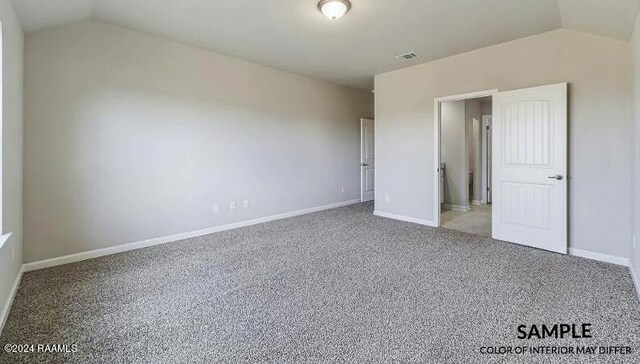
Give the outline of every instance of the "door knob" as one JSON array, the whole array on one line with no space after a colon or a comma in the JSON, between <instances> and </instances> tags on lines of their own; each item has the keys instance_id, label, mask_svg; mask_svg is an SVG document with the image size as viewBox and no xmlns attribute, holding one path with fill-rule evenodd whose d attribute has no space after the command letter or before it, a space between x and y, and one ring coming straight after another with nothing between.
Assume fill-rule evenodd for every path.
<instances>
[{"instance_id":1,"label":"door knob","mask_svg":"<svg viewBox=\"0 0 640 364\"><path fill-rule=\"evenodd\" d=\"M365 163L361 163L361 166L365 167L363 166L367 166L369 165Z\"/></svg>"},{"instance_id":2,"label":"door knob","mask_svg":"<svg viewBox=\"0 0 640 364\"><path fill-rule=\"evenodd\" d=\"M562 180L564 179L563 175L559 174L558 174L554 176L550 176L547 178L551 179Z\"/></svg>"}]
</instances>

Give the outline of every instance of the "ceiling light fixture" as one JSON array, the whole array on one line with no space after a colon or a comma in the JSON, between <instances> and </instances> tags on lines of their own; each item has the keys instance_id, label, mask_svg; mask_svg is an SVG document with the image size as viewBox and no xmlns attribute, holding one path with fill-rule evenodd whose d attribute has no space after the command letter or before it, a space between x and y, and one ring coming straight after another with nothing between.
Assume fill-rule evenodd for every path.
<instances>
[{"instance_id":1,"label":"ceiling light fixture","mask_svg":"<svg viewBox=\"0 0 640 364\"><path fill-rule=\"evenodd\" d=\"M351 2L348 0L321 0L318 4L318 9L327 17L333 20L337 20L346 14L350 10L351 6Z\"/></svg>"}]
</instances>

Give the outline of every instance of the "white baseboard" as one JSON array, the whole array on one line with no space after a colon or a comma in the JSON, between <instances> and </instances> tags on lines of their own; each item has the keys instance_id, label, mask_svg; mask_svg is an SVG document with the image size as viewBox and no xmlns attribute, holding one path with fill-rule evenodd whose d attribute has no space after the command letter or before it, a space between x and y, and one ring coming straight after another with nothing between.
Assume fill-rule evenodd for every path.
<instances>
[{"instance_id":1,"label":"white baseboard","mask_svg":"<svg viewBox=\"0 0 640 364\"><path fill-rule=\"evenodd\" d=\"M15 279L4 306L0 314L0 335L2 332L7 319L14 299L17 292L18 287L22 277L23 269L21 269Z\"/></svg>"},{"instance_id":2,"label":"white baseboard","mask_svg":"<svg viewBox=\"0 0 640 364\"><path fill-rule=\"evenodd\" d=\"M629 259L627 258L611 255L599 253L594 252L580 249L573 248L569 248L569 254L576 256L599 261L611 263L624 266L629 266Z\"/></svg>"},{"instance_id":3,"label":"white baseboard","mask_svg":"<svg viewBox=\"0 0 640 364\"><path fill-rule=\"evenodd\" d=\"M377 216L382 217L414 223L433 227L437 227L437 225L434 221L412 217L411 217L378 211L374 211L374 215Z\"/></svg>"},{"instance_id":4,"label":"white baseboard","mask_svg":"<svg viewBox=\"0 0 640 364\"><path fill-rule=\"evenodd\" d=\"M472 209L468 206L464 206L456 205L444 204L443 207L445 209L451 210L455 211L466 212L470 211Z\"/></svg>"},{"instance_id":5,"label":"white baseboard","mask_svg":"<svg viewBox=\"0 0 640 364\"><path fill-rule=\"evenodd\" d=\"M118 253L162 244L210 234L227 230L293 217L311 213L345 206L360 203L360 200L350 200L311 208L269 216L238 222L194 231L182 233L114 246L90 251L73 254L24 264L23 269L26 272L70 263Z\"/></svg>"},{"instance_id":6,"label":"white baseboard","mask_svg":"<svg viewBox=\"0 0 640 364\"><path fill-rule=\"evenodd\" d=\"M479 200L472 200L472 204L477 205L482 205L483 203L483 201Z\"/></svg>"}]
</instances>

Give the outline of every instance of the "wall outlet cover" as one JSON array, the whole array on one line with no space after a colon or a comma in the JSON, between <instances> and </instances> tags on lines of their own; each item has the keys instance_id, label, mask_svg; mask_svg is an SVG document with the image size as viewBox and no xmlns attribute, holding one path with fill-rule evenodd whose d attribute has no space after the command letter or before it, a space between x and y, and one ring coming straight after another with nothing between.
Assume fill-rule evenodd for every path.
<instances>
[{"instance_id":1,"label":"wall outlet cover","mask_svg":"<svg viewBox=\"0 0 640 364\"><path fill-rule=\"evenodd\" d=\"M236 208L236 203L233 201L231 201L229 206L231 210L235 210Z\"/></svg>"},{"instance_id":2,"label":"wall outlet cover","mask_svg":"<svg viewBox=\"0 0 640 364\"><path fill-rule=\"evenodd\" d=\"M250 205L249 200L244 200L243 203L243 208L249 208Z\"/></svg>"},{"instance_id":3,"label":"wall outlet cover","mask_svg":"<svg viewBox=\"0 0 640 364\"><path fill-rule=\"evenodd\" d=\"M220 208L218 204L214 204L213 207L213 213L218 213L220 212Z\"/></svg>"}]
</instances>

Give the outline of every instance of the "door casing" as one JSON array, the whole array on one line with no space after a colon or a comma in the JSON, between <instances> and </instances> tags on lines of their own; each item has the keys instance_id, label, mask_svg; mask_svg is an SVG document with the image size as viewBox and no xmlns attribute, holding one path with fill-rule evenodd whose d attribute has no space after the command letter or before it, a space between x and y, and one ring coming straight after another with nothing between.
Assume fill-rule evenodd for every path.
<instances>
[{"instance_id":1,"label":"door casing","mask_svg":"<svg viewBox=\"0 0 640 364\"><path fill-rule=\"evenodd\" d=\"M375 122L371 119L361 119L361 156L360 160L361 164L360 166L361 182L361 202L373 201L375 197ZM373 142L373 157L366 155L367 142L366 137L367 139L366 128L372 126L374 135ZM368 189L367 187L367 178L373 179L374 189Z\"/></svg>"},{"instance_id":2,"label":"door casing","mask_svg":"<svg viewBox=\"0 0 640 364\"><path fill-rule=\"evenodd\" d=\"M482 115L482 166L481 197L481 203L486 204L491 203L491 197L490 193L491 185L491 158L488 157L491 155L491 129L492 115Z\"/></svg>"}]
</instances>

